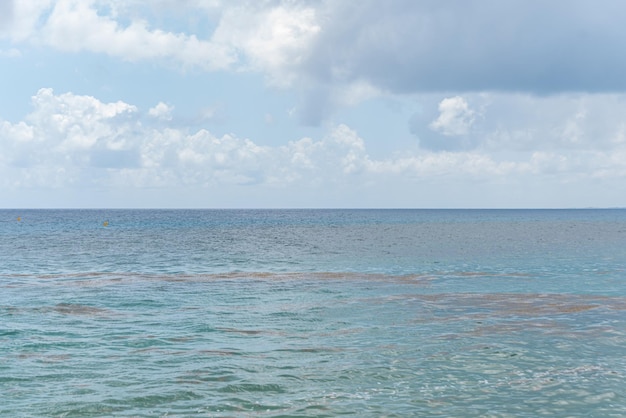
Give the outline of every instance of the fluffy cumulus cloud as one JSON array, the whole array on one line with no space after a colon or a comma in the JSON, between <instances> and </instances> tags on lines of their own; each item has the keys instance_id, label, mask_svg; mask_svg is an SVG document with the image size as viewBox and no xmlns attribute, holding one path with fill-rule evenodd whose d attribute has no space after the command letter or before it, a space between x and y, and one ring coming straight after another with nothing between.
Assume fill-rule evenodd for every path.
<instances>
[{"instance_id":1,"label":"fluffy cumulus cloud","mask_svg":"<svg viewBox=\"0 0 626 418\"><path fill-rule=\"evenodd\" d=\"M440 114L430 125L430 129L440 132L444 135L449 136L467 135L474 121L474 117L475 112L469 108L467 101L463 97L455 96L457 97L446 98L441 101L438 106Z\"/></svg>"},{"instance_id":2,"label":"fluffy cumulus cloud","mask_svg":"<svg viewBox=\"0 0 626 418\"><path fill-rule=\"evenodd\" d=\"M492 93L472 93L440 99L441 95L430 95L420 96L423 106L430 111L421 110L412 115L409 126L422 148L435 151L479 150L486 153L546 151L555 152L569 151L588 152L594 151L607 152L623 147L624 143L626 104L626 95L621 93L569 93L541 96L496 92Z\"/></svg>"},{"instance_id":3,"label":"fluffy cumulus cloud","mask_svg":"<svg viewBox=\"0 0 626 418\"><path fill-rule=\"evenodd\" d=\"M154 60L184 69L217 70L245 70L262 72L270 84L297 89L301 96L299 113L303 123L316 124L329 115L332 108L349 104L380 94L407 94L444 91L468 92L500 91L540 93L625 91L626 56L614 52L621 50L626 28L620 18L626 11L626 3L618 0L552 2L487 0L483 1L448 0L436 1L392 0L382 3L375 1L259 1L241 0L200 2L99 0L7 0L1 7L0 35L17 43L47 45L63 51L86 51L106 54L129 61ZM167 16L173 16L183 24L166 26Z\"/></svg>"},{"instance_id":4,"label":"fluffy cumulus cloud","mask_svg":"<svg viewBox=\"0 0 626 418\"><path fill-rule=\"evenodd\" d=\"M293 69L301 65L311 41L320 30L315 8L302 2L252 2L248 1L212 2L187 1L183 2L159 1L155 2L137 1L122 2L117 0L33 0L23 1L9 0L2 3L0 34L15 41L47 45L63 51L74 52L83 51L102 53L129 61L158 60L186 69L216 70L233 68L263 71L274 84L288 85L294 77ZM188 26L169 30L151 25L144 17L150 15L166 16L173 13L182 21L188 21L199 15L206 17L203 23L207 28L199 28L198 32L207 32L203 38L195 33L187 33ZM180 10L188 10L183 15Z\"/></svg>"},{"instance_id":5,"label":"fluffy cumulus cloud","mask_svg":"<svg viewBox=\"0 0 626 418\"><path fill-rule=\"evenodd\" d=\"M180 66L213 69L237 67L264 71L274 83L340 84L346 86L367 84L377 89L396 92L505 90L538 92L625 90L626 58L619 52L626 30L620 18L626 11L626 4L618 0L552 2L487 0L483 1L448 0L435 1L392 0L381 3L374 0L353 1L259 1L241 0L200 2L93 0L7 0L0 7L0 35L19 41L46 44L62 50L104 53L128 60L163 59L177 62ZM174 15L186 23L201 15L203 24L166 29L149 23L145 16Z\"/></svg>"},{"instance_id":6,"label":"fluffy cumulus cloud","mask_svg":"<svg viewBox=\"0 0 626 418\"><path fill-rule=\"evenodd\" d=\"M38 91L32 99L33 110L24 120L17 123L0 121L0 145L4 151L0 160L1 183L4 188L27 187L54 187L78 185L133 185L137 187L164 187L182 184L201 187L218 184L265 184L271 186L279 186L298 181L351 171L356 159L363 158L364 142L352 131L341 124L326 138L317 141L307 138L293 140L282 146L270 147L257 145L251 140L230 135L217 137L205 129L194 131L174 128L154 122L155 118L166 121L170 116L170 108L161 102L144 112L133 105L124 102L104 103L93 97L69 93L55 94L49 87Z\"/></svg>"},{"instance_id":7,"label":"fluffy cumulus cloud","mask_svg":"<svg viewBox=\"0 0 626 418\"><path fill-rule=\"evenodd\" d=\"M472 179L479 182L506 181L520 176L561 178L568 182L586 176L599 179L626 177L626 128L615 119L612 131L606 130L604 138L596 137L583 115L601 111L584 102L573 103L571 118L566 115L555 126L549 126L532 141L540 141L543 134L563 135L562 141L573 145L565 149L519 145L517 152L505 153L516 149L502 144L515 138L515 128L509 133L496 129L475 150L434 152L425 150L379 159L369 157L365 140L354 130L343 124L336 125L321 139L306 138L294 139L280 146L262 146L252 140L231 135L216 136L205 129L190 131L156 123L153 117L167 114L167 105L160 103L146 111L125 102L104 103L94 97L69 93L56 94L50 89L40 89L32 99L33 111L21 122L0 121L0 146L4 151L0 159L1 186L4 190L34 187L175 187L179 185L199 187L260 185L278 189L295 185L305 188L344 182L348 184L412 180L416 182L450 179ZM449 108L465 113L470 112L461 98L455 98ZM603 142L605 146L590 153L587 147L595 140Z\"/></svg>"},{"instance_id":8,"label":"fluffy cumulus cloud","mask_svg":"<svg viewBox=\"0 0 626 418\"><path fill-rule=\"evenodd\" d=\"M524 178L528 184L570 184L588 182L588 190L600 190L592 181L623 181L626 171L626 56L620 53L626 33L621 17L626 13L626 3L618 0L551 2L515 0L362 1L308 0L180 0L0 0L0 58L6 65L30 63L35 51L58 51L81 60L94 54L108 57L107 64L148 62L142 69L159 67L174 79L220 71L235 78L242 72L256 72L271 88L289 89L289 110L302 124L322 126L317 137L289 136L274 141L271 146L261 142L269 130L255 139L209 131L226 118L224 109L236 109L247 86L228 87L239 96L208 97L225 86L205 88L206 100L193 102L200 121L189 127L175 117L187 111L179 96L154 91L149 106L129 94L102 101L87 87L76 87L77 94L40 87L51 85L70 90L71 82L32 86L32 108L26 117L0 115L0 188L7 190L42 187L109 187L174 188L181 185L202 188L257 185L265 189L336 187L339 183L385 191L391 183L408 190L418 184L460 184L469 180L482 184L512 185ZM347 125L336 110L363 105L369 98L396 101L409 108L402 122L412 143L407 150L386 148L387 153L368 152L369 133L359 128L373 124L353 116ZM284 127L279 108L264 105L246 104L246 117L256 111L276 133ZM379 141L394 143L380 128ZM206 107L218 100L221 106Z\"/></svg>"},{"instance_id":9,"label":"fluffy cumulus cloud","mask_svg":"<svg viewBox=\"0 0 626 418\"><path fill-rule=\"evenodd\" d=\"M172 120L172 115L173 107L166 104L160 101L157 105L149 109L148 114L153 117L162 120L167 121Z\"/></svg>"},{"instance_id":10,"label":"fluffy cumulus cloud","mask_svg":"<svg viewBox=\"0 0 626 418\"><path fill-rule=\"evenodd\" d=\"M132 12L133 8L123 7L119 2L112 0L33 0L23 1L9 0L6 7L11 13L0 32L14 41L48 45L60 50L71 52L86 51L106 54L129 61L135 61L151 59L166 62L173 62L182 68L195 67L206 69L225 69L234 62L235 58L231 49L227 46L210 40L201 40L196 35L164 30L151 27L146 20L132 14L126 15L122 14Z\"/></svg>"},{"instance_id":11,"label":"fluffy cumulus cloud","mask_svg":"<svg viewBox=\"0 0 626 418\"><path fill-rule=\"evenodd\" d=\"M226 7L213 38L217 42L232 46L239 54L240 60L245 67L255 70L265 71L271 83L284 86L291 86L308 57L308 51L321 30L319 19L314 3L304 2L245 2L233 7Z\"/></svg>"}]
</instances>

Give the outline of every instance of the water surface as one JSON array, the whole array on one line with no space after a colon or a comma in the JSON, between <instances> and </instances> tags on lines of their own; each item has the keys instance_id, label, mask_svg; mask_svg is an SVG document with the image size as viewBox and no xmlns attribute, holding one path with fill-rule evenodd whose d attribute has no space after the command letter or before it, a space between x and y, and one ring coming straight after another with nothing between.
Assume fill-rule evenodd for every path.
<instances>
[{"instance_id":1,"label":"water surface","mask_svg":"<svg viewBox=\"0 0 626 418\"><path fill-rule=\"evenodd\" d=\"M0 210L0 416L335 416L347 413L359 416L626 416L626 210Z\"/></svg>"}]
</instances>

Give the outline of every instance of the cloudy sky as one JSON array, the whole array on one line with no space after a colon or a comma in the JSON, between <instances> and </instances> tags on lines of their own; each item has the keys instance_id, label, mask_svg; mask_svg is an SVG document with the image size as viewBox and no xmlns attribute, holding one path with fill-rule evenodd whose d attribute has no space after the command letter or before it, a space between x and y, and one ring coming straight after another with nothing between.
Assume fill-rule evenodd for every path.
<instances>
[{"instance_id":1,"label":"cloudy sky","mask_svg":"<svg viewBox=\"0 0 626 418\"><path fill-rule=\"evenodd\" d=\"M626 207L626 2L619 0L382 0L0 0L0 207L453 207Z\"/></svg>"}]
</instances>

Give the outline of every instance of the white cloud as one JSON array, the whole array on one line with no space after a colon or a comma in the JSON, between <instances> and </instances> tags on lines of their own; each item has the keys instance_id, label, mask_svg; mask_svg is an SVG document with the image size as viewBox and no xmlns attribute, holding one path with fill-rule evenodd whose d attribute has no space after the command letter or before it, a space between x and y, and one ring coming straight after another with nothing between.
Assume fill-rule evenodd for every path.
<instances>
[{"instance_id":1,"label":"white cloud","mask_svg":"<svg viewBox=\"0 0 626 418\"><path fill-rule=\"evenodd\" d=\"M626 113L626 94L582 94L576 93L542 96L527 94L487 93L469 94L441 99L439 95L426 95L418 97L426 111L421 110L413 115L410 124L411 131L416 135L423 149L442 151L478 150L488 153L548 151L552 152L610 150L623 145L626 130L623 117Z\"/></svg>"},{"instance_id":2,"label":"white cloud","mask_svg":"<svg viewBox=\"0 0 626 418\"><path fill-rule=\"evenodd\" d=\"M21 187L30 186L44 186L57 187L64 184L73 184L80 181L82 171L89 163L92 150L100 149L110 151L122 148L127 134L132 130L133 116L137 111L136 107L123 102L103 103L90 96L80 96L69 93L55 95L51 88L39 90L32 100L34 109L25 120L14 124L5 121L0 124L0 148L3 152L3 165L2 170L6 178L5 185L13 183Z\"/></svg>"},{"instance_id":3,"label":"white cloud","mask_svg":"<svg viewBox=\"0 0 626 418\"><path fill-rule=\"evenodd\" d=\"M366 0L355 2L278 0L268 1L128 0L11 0L1 3L4 22L0 27L0 34L17 42L32 41L67 51L89 51L108 54L128 61L156 60L186 68L216 69L247 68L264 72L272 83L312 89L321 86L350 90L359 89L405 93L436 91L526 91L546 93L573 91L584 92L625 90L626 58L613 52L620 49L626 30L620 18L626 10L626 4L618 0L604 0L592 4L583 0L571 0L565 8L560 2L544 4L519 0L503 3L496 0L473 2L449 0L435 4L405 0L388 0L382 8L378 1ZM206 22L202 37L193 32L191 22L200 15ZM178 30L169 30L156 25L168 21L178 22Z\"/></svg>"},{"instance_id":4,"label":"white cloud","mask_svg":"<svg viewBox=\"0 0 626 418\"><path fill-rule=\"evenodd\" d=\"M157 105L152 108L150 108L148 114L153 117L164 121L168 121L172 119L172 115L173 107L166 104L160 101Z\"/></svg>"},{"instance_id":5,"label":"white cloud","mask_svg":"<svg viewBox=\"0 0 626 418\"><path fill-rule=\"evenodd\" d=\"M404 0L344 2L297 0L154 0L0 0L0 55L12 75L28 63L37 64L53 85L71 85L82 91L100 91L103 82L112 96L139 75L148 84L158 76L164 83L149 91L137 88L124 91L125 101L105 103L92 96L41 90L33 97L32 113L13 109L0 124L0 187L124 187L176 188L180 184L199 188L237 184L296 190L333 189L338 184L365 187L371 183L383 192L401 183L407 191L423 182L458 184L465 182L511 184L524 177L531 184L599 181L593 190L608 189L606 181L624 181L626 158L626 58L618 53L626 33L620 18L626 11L626 3L612 0L591 4L582 0L571 0L566 8L558 3L445 0L436 3ZM206 77L202 71L261 72L269 84L296 91L260 99L254 75L233 88L237 74ZM313 125L328 121L313 137L283 136L296 128L279 109L289 109L288 116ZM380 100L336 114L334 110L375 98L386 98L406 106L391 117ZM115 60L151 62L136 73L133 65L116 67ZM68 54L78 51L109 55L113 60ZM31 82L27 74L11 91L19 92ZM140 89L150 101L148 105L130 97ZM237 136L238 125L244 132L259 132L258 139ZM55 60L64 59L62 84L53 71L62 67ZM411 112L410 128L417 138L402 134ZM190 91L189 86L201 79L202 92ZM204 130L200 126L236 133L224 135ZM192 116L174 120L172 101L178 113ZM75 67L82 79L65 78ZM157 69L158 64L181 71L170 72ZM391 148L400 142L411 151ZM46 48L69 53L52 55ZM374 147L363 139L380 141ZM237 100L249 100L242 108ZM20 103L19 96L6 99ZM180 125L186 120L193 128Z\"/></svg>"},{"instance_id":6,"label":"white cloud","mask_svg":"<svg viewBox=\"0 0 626 418\"><path fill-rule=\"evenodd\" d=\"M9 138L13 140L17 143L28 142L33 140L34 136L34 131L33 127L29 125L22 121L16 124L12 124L3 120L0 124L0 135L5 138Z\"/></svg>"},{"instance_id":7,"label":"white cloud","mask_svg":"<svg viewBox=\"0 0 626 418\"><path fill-rule=\"evenodd\" d=\"M103 103L91 96L81 96L70 93L55 95L51 88L43 88L32 99L35 110L28 116L28 121L32 122L36 137L46 141L52 147L62 152L70 152L75 149L87 149L92 147L100 140L105 139L113 142L122 132L115 128L115 119L120 118L123 122L118 126L126 126L126 118L138 111L136 107L120 101L113 103Z\"/></svg>"},{"instance_id":8,"label":"white cloud","mask_svg":"<svg viewBox=\"0 0 626 418\"><path fill-rule=\"evenodd\" d=\"M213 40L225 45L229 45L241 53L241 61L244 66L250 69L264 71L267 75L269 81L273 84L281 86L290 86L298 75L299 70L306 58L311 45L321 29L319 25L315 7L306 3L292 2L264 3L259 2L245 2L237 6L224 8L219 25L214 33Z\"/></svg>"},{"instance_id":9,"label":"white cloud","mask_svg":"<svg viewBox=\"0 0 626 418\"><path fill-rule=\"evenodd\" d=\"M207 70L242 68L265 72L273 84L288 86L297 75L298 68L306 58L311 43L320 30L315 7L295 2L266 3L242 1L218 2L187 1L183 3L164 0L157 2L138 1L122 2L115 0L31 0L22 2L12 1L7 2L7 23L0 28L0 36L8 37L17 42L32 42L51 46L62 51L76 52L85 51L107 54L128 61L157 60L183 68L199 68ZM179 32L169 31L153 26L147 19L150 9L164 9L164 13L174 14L183 22L196 14L201 14L215 21L215 30L204 40L193 33L188 33L188 27L182 27Z\"/></svg>"},{"instance_id":10,"label":"white cloud","mask_svg":"<svg viewBox=\"0 0 626 418\"><path fill-rule=\"evenodd\" d=\"M458 136L468 134L471 127L474 122L475 116L475 112L471 110L466 100L459 96L443 99L439 104L438 108L440 113L437 119L430 124L430 128L447 136Z\"/></svg>"},{"instance_id":11,"label":"white cloud","mask_svg":"<svg viewBox=\"0 0 626 418\"><path fill-rule=\"evenodd\" d=\"M33 40L40 18L48 11L52 4L52 0L30 0L26 1L8 0L1 2L3 9L0 9L5 20L0 26L0 36L5 36L17 42L28 40Z\"/></svg>"},{"instance_id":12,"label":"white cloud","mask_svg":"<svg viewBox=\"0 0 626 418\"><path fill-rule=\"evenodd\" d=\"M590 141L585 133L577 146L561 149L546 148L539 150L499 150L489 143L473 150L432 152L426 150L407 152L384 158L372 158L368 153L366 141L353 129L343 124L335 125L324 137L295 139L281 146L259 145L251 139L237 137L233 134L218 136L204 129L193 131L167 126L167 121L155 121L153 115L158 105L143 114L136 106L121 101L105 103L93 97L68 93L56 94L50 89L41 89L33 98L33 111L23 120L15 123L0 121L0 190L70 187L79 190L94 188L113 190L130 188L137 192L150 189L170 191L180 188L233 190L237 186L277 190L344 190L369 190L373 193L388 193L394 184L402 184L406 191L421 184L457 184L515 185L523 178L530 184L554 183L557 191L562 185L595 181L622 181L626 175L626 143L609 138L604 140L605 147L590 151L583 143ZM572 116L585 121L579 101ZM598 112L585 103L586 116ZM623 124L613 128L623 131ZM563 121L570 120L565 113Z\"/></svg>"},{"instance_id":13,"label":"white cloud","mask_svg":"<svg viewBox=\"0 0 626 418\"><path fill-rule=\"evenodd\" d=\"M128 10L113 0L31 0L22 2L12 1L13 12L5 30L0 32L0 36L7 36L17 42L29 41L51 46L60 50L72 52L86 51L106 54L129 61L152 59L174 64L181 68L196 67L211 70L228 68L235 62L236 58L230 46L208 40L200 40L194 34L176 33L150 27L147 21L134 15L126 16L119 14ZM120 22L125 19L130 19L129 23L124 25Z\"/></svg>"}]
</instances>

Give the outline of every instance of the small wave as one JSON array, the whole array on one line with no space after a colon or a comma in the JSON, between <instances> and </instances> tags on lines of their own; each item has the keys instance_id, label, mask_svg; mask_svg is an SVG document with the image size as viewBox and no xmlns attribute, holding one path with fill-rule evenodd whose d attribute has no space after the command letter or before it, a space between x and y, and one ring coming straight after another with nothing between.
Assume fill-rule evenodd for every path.
<instances>
[{"instance_id":1,"label":"small wave","mask_svg":"<svg viewBox=\"0 0 626 418\"><path fill-rule=\"evenodd\" d=\"M243 355L243 353L239 351L233 350L199 350L198 353L202 355L215 356L239 356Z\"/></svg>"},{"instance_id":2,"label":"small wave","mask_svg":"<svg viewBox=\"0 0 626 418\"><path fill-rule=\"evenodd\" d=\"M229 384L224 387L219 389L218 391L224 393L237 393L241 392L250 393L250 392L257 393L255 392L281 394L287 392L283 387L277 384L265 384L243 383L238 384Z\"/></svg>"},{"instance_id":3,"label":"small wave","mask_svg":"<svg viewBox=\"0 0 626 418\"><path fill-rule=\"evenodd\" d=\"M274 350L279 352L302 353L311 353L315 354L320 353L331 353L344 351L346 350L341 348L335 347L305 347L301 348L289 348Z\"/></svg>"}]
</instances>

